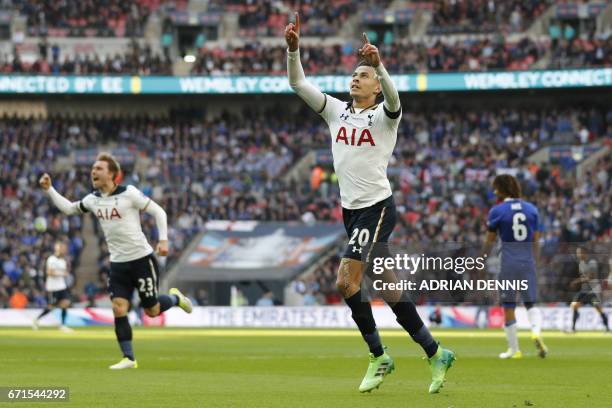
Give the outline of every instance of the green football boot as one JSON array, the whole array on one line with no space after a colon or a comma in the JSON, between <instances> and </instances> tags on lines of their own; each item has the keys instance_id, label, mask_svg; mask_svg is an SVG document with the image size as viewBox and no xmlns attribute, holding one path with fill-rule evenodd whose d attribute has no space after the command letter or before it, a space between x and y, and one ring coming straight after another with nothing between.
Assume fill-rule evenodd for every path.
<instances>
[{"instance_id":1,"label":"green football boot","mask_svg":"<svg viewBox=\"0 0 612 408\"><path fill-rule=\"evenodd\" d=\"M386 375L391 373L395 370L393 359L387 354L385 346L385 351L381 356L375 357L371 352L369 355L369 365L366 373L359 387L359 391L363 393L366 392L370 392L374 389L377 389L382 383Z\"/></svg>"},{"instance_id":2,"label":"green football boot","mask_svg":"<svg viewBox=\"0 0 612 408\"><path fill-rule=\"evenodd\" d=\"M192 303L190 299L184 295L176 288L172 288L168 291L170 295L176 295L178 299L178 306L187 313L191 313L193 309Z\"/></svg>"},{"instance_id":3,"label":"green football boot","mask_svg":"<svg viewBox=\"0 0 612 408\"><path fill-rule=\"evenodd\" d=\"M431 394L438 393L444 383L447 371L451 368L455 360L455 354L451 350L445 349L439 346L435 355L428 359L432 375L432 381L429 388L429 393Z\"/></svg>"}]
</instances>

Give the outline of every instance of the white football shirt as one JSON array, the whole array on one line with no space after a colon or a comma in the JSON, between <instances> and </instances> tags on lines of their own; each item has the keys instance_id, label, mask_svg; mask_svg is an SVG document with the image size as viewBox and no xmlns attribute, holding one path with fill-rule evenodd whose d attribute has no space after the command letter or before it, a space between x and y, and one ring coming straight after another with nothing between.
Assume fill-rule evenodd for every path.
<instances>
[{"instance_id":1,"label":"white football shirt","mask_svg":"<svg viewBox=\"0 0 612 408\"><path fill-rule=\"evenodd\" d=\"M152 253L153 249L148 242L141 228L140 212L146 209L151 199L135 187L131 186L118 186L112 194L105 196L98 192L91 193L81 200L78 206L80 212L91 212L99 220L109 249L111 262L127 262L142 258Z\"/></svg>"},{"instance_id":2,"label":"white football shirt","mask_svg":"<svg viewBox=\"0 0 612 408\"><path fill-rule=\"evenodd\" d=\"M338 177L342 206L347 209L358 209L368 207L387 198L392 195L390 183L387 177L387 167L396 143L400 114L394 120L385 113L383 102L366 109L355 109L348 103L325 94L326 104L320 114L327 123L330 130L333 159L335 171Z\"/></svg>"},{"instance_id":3,"label":"white football shirt","mask_svg":"<svg viewBox=\"0 0 612 408\"><path fill-rule=\"evenodd\" d=\"M66 259L57 257L55 255L51 255L46 262L47 269L53 269L54 273L61 273L61 276L52 276L47 274L45 285L45 289L50 292L55 291L59 291L67 289L66 278L68 272Z\"/></svg>"}]
</instances>

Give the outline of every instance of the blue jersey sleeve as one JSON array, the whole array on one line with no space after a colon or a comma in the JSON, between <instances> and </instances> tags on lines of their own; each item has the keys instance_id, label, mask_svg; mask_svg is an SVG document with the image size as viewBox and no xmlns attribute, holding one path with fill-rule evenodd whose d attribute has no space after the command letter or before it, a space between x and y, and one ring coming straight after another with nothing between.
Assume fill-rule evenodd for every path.
<instances>
[{"instance_id":1,"label":"blue jersey sleeve","mask_svg":"<svg viewBox=\"0 0 612 408\"><path fill-rule=\"evenodd\" d=\"M540 217L540 215L538 209L533 204L529 203L530 208L533 213L534 221L533 228L533 232L537 232L540 233L544 231L544 226Z\"/></svg>"},{"instance_id":2,"label":"blue jersey sleeve","mask_svg":"<svg viewBox=\"0 0 612 408\"><path fill-rule=\"evenodd\" d=\"M499 226L502 216L499 206L495 206L489 211L487 225L488 231L492 232L496 232L499 228Z\"/></svg>"}]
</instances>

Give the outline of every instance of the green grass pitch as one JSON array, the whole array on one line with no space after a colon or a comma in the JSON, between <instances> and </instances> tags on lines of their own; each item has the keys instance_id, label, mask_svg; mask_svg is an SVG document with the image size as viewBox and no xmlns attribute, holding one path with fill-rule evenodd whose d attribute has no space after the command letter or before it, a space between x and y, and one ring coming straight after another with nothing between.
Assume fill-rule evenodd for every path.
<instances>
[{"instance_id":1,"label":"green grass pitch","mask_svg":"<svg viewBox=\"0 0 612 408\"><path fill-rule=\"evenodd\" d=\"M447 383L439 395L428 395L429 371L420 349L407 335L400 331L382 331L382 337L396 363L396 371L387 377L382 387L368 395L356 391L367 366L367 351L357 331L323 330L224 330L134 329L134 346L139 366L136 370L111 371L106 367L120 359L112 328L79 329L70 335L54 329L45 329L35 332L23 329L0 329L0 386L66 386L70 388L70 401L53 407L297 407L455 407L612 407L612 336L601 333L579 333L574 335L552 332L544 334L551 355L544 360L537 358L531 341L524 332L520 340L524 356L523 360L501 361L496 356L506 347L502 331L434 331L434 335L457 354L456 364L449 372ZM38 403L18 403L17 407L50 405Z\"/></svg>"}]
</instances>

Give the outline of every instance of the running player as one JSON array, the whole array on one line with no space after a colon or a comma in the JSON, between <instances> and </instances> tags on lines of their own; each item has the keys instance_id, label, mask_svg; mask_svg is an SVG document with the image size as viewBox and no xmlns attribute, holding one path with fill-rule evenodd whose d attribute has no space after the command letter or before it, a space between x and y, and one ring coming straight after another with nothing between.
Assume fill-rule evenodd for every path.
<instances>
[{"instance_id":1,"label":"running player","mask_svg":"<svg viewBox=\"0 0 612 408\"><path fill-rule=\"evenodd\" d=\"M48 297L48 302L46 307L39 316L36 317L33 322L33 327L36 331L39 326L39 320L50 312L56 307L61 308L61 321L60 330L67 332L72 332L73 330L66 326L67 310L70 306L70 294L66 280L69 273L68 262L66 258L67 248L65 242L57 241L54 246L54 253L46 260L46 272L45 287Z\"/></svg>"},{"instance_id":2,"label":"running player","mask_svg":"<svg viewBox=\"0 0 612 408\"><path fill-rule=\"evenodd\" d=\"M498 233L501 239L501 271L498 279L502 282L519 281L527 281L527 290L520 291L504 290L499 293L505 314L505 320L504 329L508 343L508 349L498 356L503 359L517 359L523 357L519 348L515 312L517 299L519 294L528 312L528 317L532 332L532 337L538 350L540 357L544 358L548 351L541 337L541 323L542 319L540 309L534 306L537 293L536 267L539 253L539 218L537 209L533 204L520 199L521 193L521 186L515 177L508 174L496 176L493 182L494 191L500 203L491 208L488 215L488 232L483 253L488 254L495 243Z\"/></svg>"},{"instance_id":3,"label":"running player","mask_svg":"<svg viewBox=\"0 0 612 408\"><path fill-rule=\"evenodd\" d=\"M140 222L140 211L144 211L154 216L159 233L159 241L156 252L161 256L168 255L167 219L165 211L157 204L133 186L125 186L117 184L120 167L118 162L109 154L100 153L92 167L91 178L95 191L79 201L70 202L54 189L49 174L42 175L39 183L57 208L67 215L76 214L93 213L100 223L110 252L111 270L108 285L115 322L115 333L124 358L108 368L115 369L137 368L132 345L132 330L127 316L130 300L134 289L138 291L142 307L148 316L154 317L174 306L178 306L188 313L192 311L191 301L177 289L170 289L170 295L158 295L158 262L142 230Z\"/></svg>"},{"instance_id":4,"label":"running player","mask_svg":"<svg viewBox=\"0 0 612 408\"><path fill-rule=\"evenodd\" d=\"M380 386L386 375L394 370L394 362L383 346L374 320L370 303L362 300L361 285L365 264L362 260L362 251L371 243L386 243L396 223L396 210L389 181L387 177L387 166L395 145L401 113L399 95L389 75L381 62L377 47L369 43L367 36L363 34L364 44L360 51L362 61L353 73L349 91L352 100L344 102L323 93L306 80L300 60L299 45L300 22L298 13L295 13L295 24L291 23L286 27L285 38L288 46L287 57L289 85L306 103L326 121L330 129L334 166L339 182L344 222L349 239L337 274L337 287L351 310L353 318L370 350L370 362L364 378L359 387L359 391L368 392ZM418 314L415 305L410 301L397 297L395 302L389 302L398 322L423 349L427 355L432 374L432 381L428 391L435 394L442 387L447 371L452 365L455 358L453 352L442 348L433 338ZM385 103L377 103L377 98L382 91Z\"/></svg>"},{"instance_id":5,"label":"running player","mask_svg":"<svg viewBox=\"0 0 612 408\"><path fill-rule=\"evenodd\" d=\"M583 247L577 247L576 252L580 277L573 281L573 285L580 285L580 289L570 306L573 313L571 332L576 332L576 323L579 317L579 310L582 305L592 305L600 315L605 331L609 331L608 322L608 318L601 305L602 291L600 280L597 278L598 274L598 262L594 259L589 259L586 249Z\"/></svg>"}]
</instances>

